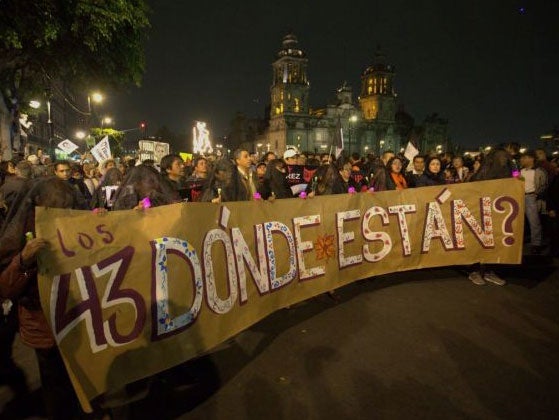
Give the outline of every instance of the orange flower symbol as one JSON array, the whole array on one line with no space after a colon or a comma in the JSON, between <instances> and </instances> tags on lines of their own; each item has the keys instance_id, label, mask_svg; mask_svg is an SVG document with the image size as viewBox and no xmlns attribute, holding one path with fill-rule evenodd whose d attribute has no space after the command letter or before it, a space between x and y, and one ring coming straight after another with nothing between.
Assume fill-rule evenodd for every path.
<instances>
[{"instance_id":1,"label":"orange flower symbol","mask_svg":"<svg viewBox=\"0 0 559 420\"><path fill-rule=\"evenodd\" d=\"M318 237L315 243L316 256L317 260L327 259L327 262L330 257L333 258L335 253L334 240L334 235L325 235L321 237Z\"/></svg>"}]
</instances>

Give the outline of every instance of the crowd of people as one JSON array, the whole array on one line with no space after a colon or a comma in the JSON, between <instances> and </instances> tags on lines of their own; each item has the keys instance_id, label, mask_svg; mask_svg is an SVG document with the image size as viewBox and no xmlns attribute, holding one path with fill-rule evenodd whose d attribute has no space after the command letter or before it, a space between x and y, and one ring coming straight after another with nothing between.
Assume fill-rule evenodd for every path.
<instances>
[{"instance_id":1,"label":"crowd of people","mask_svg":"<svg viewBox=\"0 0 559 420\"><path fill-rule=\"evenodd\" d=\"M12 361L11 348L17 330L22 341L36 350L47 412L52 418L70 418L79 411L76 399L69 398L73 393L58 350L41 308L37 285L37 254L47 245L45 240L34 236L34 206L82 209L98 212L138 209L181 202L221 202L284 199L364 191L381 191L516 177L524 181L525 195L525 213L529 234L525 235L531 253L540 254L545 250L554 256L559 256L558 233L559 193L558 159L549 159L544 149L520 153L518 144L510 143L476 155L418 154L409 162L403 155L387 150L379 156L354 154L336 159L330 154L302 153L295 149L287 149L279 156L270 151L259 159L257 154L239 148L228 158L198 156L186 163L179 155L171 154L162 158L158 165L151 161L138 162L134 159L110 159L100 164L88 160L51 162L40 152L22 159L2 162L0 168L0 299L2 303L0 378L13 389L16 399L24 400L29 391L22 371ZM469 269L469 278L476 286L488 283L504 285L505 281L484 266L479 264ZM292 177L295 168L305 167L302 177Z\"/></svg>"}]
</instances>

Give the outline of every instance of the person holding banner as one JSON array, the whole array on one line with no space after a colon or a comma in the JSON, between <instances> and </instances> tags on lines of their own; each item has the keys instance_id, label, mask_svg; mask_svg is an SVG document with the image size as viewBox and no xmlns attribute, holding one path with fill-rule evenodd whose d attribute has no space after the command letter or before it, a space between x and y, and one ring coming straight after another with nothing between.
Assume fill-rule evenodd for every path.
<instances>
[{"instance_id":1,"label":"person holding banner","mask_svg":"<svg viewBox=\"0 0 559 420\"><path fill-rule=\"evenodd\" d=\"M253 178L255 174L250 170L251 166L251 162L248 151L244 149L238 149L234 151L233 156L236 168L233 172L231 182L227 187L226 190L227 197L229 197L231 201L250 201L254 199L257 192L256 184Z\"/></svg>"},{"instance_id":2,"label":"person holding banner","mask_svg":"<svg viewBox=\"0 0 559 420\"><path fill-rule=\"evenodd\" d=\"M471 176L471 181L480 181L510 178L512 177L512 161L507 151L503 149L493 149L485 158L478 172ZM493 271L488 269L485 264L474 264L468 277L473 284L481 286L490 283L501 286L505 285L506 281L499 276Z\"/></svg>"},{"instance_id":3,"label":"person holding banner","mask_svg":"<svg viewBox=\"0 0 559 420\"><path fill-rule=\"evenodd\" d=\"M444 174L442 168L443 167L441 159L437 156L432 156L427 159L425 166L425 170L421 176L417 179L416 186L418 187L427 186L444 185L445 181Z\"/></svg>"},{"instance_id":4,"label":"person holding banner","mask_svg":"<svg viewBox=\"0 0 559 420\"><path fill-rule=\"evenodd\" d=\"M264 177L264 182L262 194L262 198L265 199L272 197L280 199L287 198L293 198L293 194L287 180L287 165L282 159L277 159L268 163Z\"/></svg>"},{"instance_id":5,"label":"person holding banner","mask_svg":"<svg viewBox=\"0 0 559 420\"><path fill-rule=\"evenodd\" d=\"M79 407L77 398L70 381L51 330L45 318L39 298L37 279L37 254L47 246L46 240L34 237L35 205L54 208L78 208L79 204L73 189L68 182L55 178L45 178L36 181L9 222L0 239L0 296L18 300L19 329L22 342L34 349L37 356L45 404L48 417L60 419L73 418L84 414Z\"/></svg>"},{"instance_id":6,"label":"person holding banner","mask_svg":"<svg viewBox=\"0 0 559 420\"><path fill-rule=\"evenodd\" d=\"M103 208L109 210L113 209L116 193L123 180L123 176L120 170L116 168L111 168L106 173L101 183L94 193L91 202L91 208L94 209Z\"/></svg>"},{"instance_id":7,"label":"person holding banner","mask_svg":"<svg viewBox=\"0 0 559 420\"><path fill-rule=\"evenodd\" d=\"M117 190L113 207L114 210L139 209L174 203L180 201L180 198L162 178L159 172L155 168L142 164L131 169L124 179L121 187Z\"/></svg>"},{"instance_id":8,"label":"person holding banner","mask_svg":"<svg viewBox=\"0 0 559 420\"><path fill-rule=\"evenodd\" d=\"M205 202L220 203L230 201L232 201L230 197L226 194L231 190L230 185L233 171L235 168L231 161L227 159L222 159L217 161L209 178L206 187L203 191L200 201Z\"/></svg>"}]
</instances>

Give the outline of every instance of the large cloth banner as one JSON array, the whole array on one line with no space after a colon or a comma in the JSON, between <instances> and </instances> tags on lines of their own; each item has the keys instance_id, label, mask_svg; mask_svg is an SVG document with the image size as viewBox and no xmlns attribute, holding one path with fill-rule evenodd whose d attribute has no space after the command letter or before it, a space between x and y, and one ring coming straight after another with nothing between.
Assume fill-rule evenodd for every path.
<instances>
[{"instance_id":1,"label":"large cloth banner","mask_svg":"<svg viewBox=\"0 0 559 420\"><path fill-rule=\"evenodd\" d=\"M517 264L521 262L524 215L524 183L515 179L499 180L375 193L368 192L302 199L225 203L184 203L143 210L120 211L94 215L85 211L37 208L36 217L37 236L49 240L48 250L40 255L40 291L42 304L83 407L88 410L90 399L108 391L121 389L126 384L169 368L209 350L277 310L360 279L386 273L432 267L481 263Z\"/></svg>"}]
</instances>

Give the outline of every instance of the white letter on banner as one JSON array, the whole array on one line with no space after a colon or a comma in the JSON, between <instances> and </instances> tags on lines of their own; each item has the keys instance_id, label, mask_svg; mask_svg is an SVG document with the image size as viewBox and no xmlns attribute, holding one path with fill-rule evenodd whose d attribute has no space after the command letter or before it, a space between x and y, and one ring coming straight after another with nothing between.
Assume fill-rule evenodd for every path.
<instances>
[{"instance_id":1,"label":"white letter on banner","mask_svg":"<svg viewBox=\"0 0 559 420\"><path fill-rule=\"evenodd\" d=\"M383 246L378 252L374 253L369 250L369 245L367 244L363 245L363 255L366 261L371 262L378 262L388 255L392 248L392 240L388 233L384 232L372 232L369 227L370 219L374 216L379 215L381 218L383 227L389 225L389 217L385 209L381 207L375 206L367 210L362 221L362 234L367 241L376 241L381 242Z\"/></svg>"},{"instance_id":2,"label":"white letter on banner","mask_svg":"<svg viewBox=\"0 0 559 420\"><path fill-rule=\"evenodd\" d=\"M396 206L390 206L388 209L390 214L397 214L399 227L402 243L403 255L407 256L411 255L411 245L408 226L405 214L410 213L416 213L416 205L398 205Z\"/></svg>"},{"instance_id":3,"label":"white letter on banner","mask_svg":"<svg viewBox=\"0 0 559 420\"><path fill-rule=\"evenodd\" d=\"M447 229L439 204L436 202L430 202L427 206L427 212L425 222L422 245L422 252L425 253L429 252L432 238L440 238L445 249L446 250L450 250L454 249L453 241Z\"/></svg>"},{"instance_id":4,"label":"white letter on banner","mask_svg":"<svg viewBox=\"0 0 559 420\"><path fill-rule=\"evenodd\" d=\"M463 232L464 232L463 220L464 220L479 242L486 249L494 247L493 225L492 218L492 203L490 197L484 197L480 199L481 225L474 217L466 205L463 200L452 200L454 231L455 240L457 249L464 249L465 245Z\"/></svg>"},{"instance_id":5,"label":"white letter on banner","mask_svg":"<svg viewBox=\"0 0 559 420\"><path fill-rule=\"evenodd\" d=\"M301 226L315 226L320 224L320 215L311 215L313 216L297 217L293 219L294 228L294 232L296 243L297 257L299 268L299 278L302 280L317 277L325 274L325 266L321 266L310 268L305 268L304 256L304 252L313 249L313 241L302 241L301 234Z\"/></svg>"},{"instance_id":6,"label":"white letter on banner","mask_svg":"<svg viewBox=\"0 0 559 420\"><path fill-rule=\"evenodd\" d=\"M271 289L273 290L281 288L290 282L296 277L297 269L295 258L296 253L293 235L289 229L285 224L278 222L266 222L264 225L265 238L267 253L269 264L269 275L271 282ZM289 268L288 272L280 277L277 277L277 264L275 253L273 239L273 232L279 232L287 241L289 249Z\"/></svg>"},{"instance_id":7,"label":"white letter on banner","mask_svg":"<svg viewBox=\"0 0 559 420\"><path fill-rule=\"evenodd\" d=\"M170 334L174 334L186 329L189 325L193 323L199 314L203 297L203 280L201 266L195 249L186 241L181 239L164 237L155 239L151 242L154 253L153 262L153 268L154 278L152 281L152 301L155 301L157 309L155 313L152 308L152 341L161 339ZM186 312L175 317L170 314L169 305L168 253L176 255L186 261L190 266L194 288L194 298L191 308ZM157 324L157 328L153 327Z\"/></svg>"},{"instance_id":8,"label":"white letter on banner","mask_svg":"<svg viewBox=\"0 0 559 420\"><path fill-rule=\"evenodd\" d=\"M235 258L231 241L225 231L221 229L213 229L207 233L204 240L203 257L205 272L206 291L209 308L214 312L220 314L225 314L231 310L237 298L238 288L237 274L235 267ZM222 241L226 252L228 280L229 297L225 300L220 299L217 292L213 267L212 246L217 241Z\"/></svg>"},{"instance_id":9,"label":"white letter on banner","mask_svg":"<svg viewBox=\"0 0 559 420\"><path fill-rule=\"evenodd\" d=\"M338 242L338 264L340 269L346 267L362 263L362 255L356 255L345 257L344 244L354 240L354 232L344 232L343 228L344 220L354 220L360 218L360 210L354 210L336 213L336 219Z\"/></svg>"},{"instance_id":10,"label":"white letter on banner","mask_svg":"<svg viewBox=\"0 0 559 420\"><path fill-rule=\"evenodd\" d=\"M251 254L248 246L239 228L232 228L232 234L233 246L237 264L240 294L240 300L241 304L246 302L248 298L246 282L246 277L245 262L254 281L260 295L262 295L269 292L269 281L264 239L263 226L260 224L255 226L257 254L259 263L259 266L257 266Z\"/></svg>"}]
</instances>

